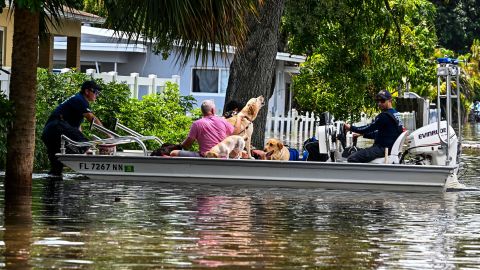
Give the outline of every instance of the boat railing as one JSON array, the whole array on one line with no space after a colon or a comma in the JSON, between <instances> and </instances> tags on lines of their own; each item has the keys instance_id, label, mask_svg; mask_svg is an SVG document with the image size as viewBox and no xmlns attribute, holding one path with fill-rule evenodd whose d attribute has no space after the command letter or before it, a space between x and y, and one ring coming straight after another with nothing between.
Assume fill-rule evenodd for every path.
<instances>
[{"instance_id":1,"label":"boat railing","mask_svg":"<svg viewBox=\"0 0 480 270\"><path fill-rule=\"evenodd\" d=\"M73 140L64 135L61 136L61 154L66 154L66 143L70 144L76 147L90 147L93 154L96 154L98 146L104 145L109 146L115 146L124 144L135 143L139 145L143 151L143 156L148 156L149 154L148 150L144 142L145 141L153 140L161 144L163 143L158 137L154 136L145 136L137 132L136 132L121 124L117 121L115 127L124 131L130 135L124 136L120 135L102 126L92 122L90 129L99 131L110 137L103 139L95 135L93 135L94 140L81 142Z\"/></svg>"}]
</instances>

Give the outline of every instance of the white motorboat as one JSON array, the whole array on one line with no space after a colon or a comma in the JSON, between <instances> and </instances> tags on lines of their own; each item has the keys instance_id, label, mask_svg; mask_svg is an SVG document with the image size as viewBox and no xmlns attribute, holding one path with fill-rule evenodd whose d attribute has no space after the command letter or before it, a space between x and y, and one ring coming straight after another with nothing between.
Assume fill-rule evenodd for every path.
<instances>
[{"instance_id":1,"label":"white motorboat","mask_svg":"<svg viewBox=\"0 0 480 270\"><path fill-rule=\"evenodd\" d=\"M237 185L244 184L296 187L315 187L335 189L378 189L416 192L417 191L442 191L449 176L455 173L456 166L426 166L395 164L362 164L292 161L284 161L225 159L185 158L152 157L124 155L109 156L103 155L72 155L67 154L58 156L60 160L67 166L93 180L122 180L145 181L176 182Z\"/></svg>"},{"instance_id":2,"label":"white motorboat","mask_svg":"<svg viewBox=\"0 0 480 270\"><path fill-rule=\"evenodd\" d=\"M395 143L390 154L371 163L366 164L338 162L337 158L340 148L335 140L336 132L341 129L338 123L330 123L316 128L321 152L329 155L332 159L327 162L285 161L228 159L184 158L174 157L152 157L143 142L147 140L159 140L155 137L142 135L117 123L118 128L129 134L128 136L121 136L112 131L93 124L94 127L113 137L86 142L75 142L62 135L62 153L58 154L59 160L75 171L93 180L122 180L176 182L239 185L245 184L296 187L316 187L334 189L374 189L417 192L418 191L443 191L451 183L458 184L456 177L458 169L459 139L451 125L451 111L450 98L455 97L459 100L459 90L458 86L455 95L451 94L450 83L451 77L456 77L458 82L459 67L450 60L446 62L440 62L437 74L439 87L442 77L447 79L447 120L427 125L409 134L403 132ZM95 151L96 147L103 144L117 145L137 142L143 150L137 151L122 151L100 154ZM68 143L78 146L88 146L95 150L90 154L67 154L64 147ZM440 96L440 86L437 94Z\"/></svg>"}]
</instances>

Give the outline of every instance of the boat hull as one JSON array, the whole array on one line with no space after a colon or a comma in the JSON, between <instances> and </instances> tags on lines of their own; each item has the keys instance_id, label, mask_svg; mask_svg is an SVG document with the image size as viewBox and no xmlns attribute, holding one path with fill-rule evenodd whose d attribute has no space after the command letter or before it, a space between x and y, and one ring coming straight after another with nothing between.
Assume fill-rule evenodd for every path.
<instances>
[{"instance_id":1,"label":"boat hull","mask_svg":"<svg viewBox=\"0 0 480 270\"><path fill-rule=\"evenodd\" d=\"M430 191L443 191L446 179L455 171L455 166L425 166L382 164L334 163L296 161L240 160L189 158L178 158L160 157L81 155L65 154L67 155L58 155L60 161L75 171L88 177L93 180L125 180L216 184L243 185L243 184L254 185L279 186L304 188L309 187L315 187L331 189L354 189L387 190L415 192Z\"/></svg>"}]
</instances>

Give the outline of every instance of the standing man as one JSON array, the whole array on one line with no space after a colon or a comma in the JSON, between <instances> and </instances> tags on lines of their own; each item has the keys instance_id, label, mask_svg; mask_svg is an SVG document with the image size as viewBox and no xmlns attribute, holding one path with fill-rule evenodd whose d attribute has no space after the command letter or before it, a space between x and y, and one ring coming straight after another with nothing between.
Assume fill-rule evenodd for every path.
<instances>
[{"instance_id":1,"label":"standing man","mask_svg":"<svg viewBox=\"0 0 480 270\"><path fill-rule=\"evenodd\" d=\"M89 81L86 81L82 84L80 92L72 96L56 107L56 108L50 116L43 130L42 139L47 148L48 156L51 166L49 173L49 175L57 177L62 177L63 165L57 158L55 154L60 152L61 140L61 135L64 135L75 141L88 141L81 131L81 124L85 118L90 122L94 122L97 124L102 125L100 121L93 114L90 109L89 103L95 101L101 89L93 80ZM79 149L76 151L83 153L88 149ZM70 152L74 149L66 149Z\"/></svg>"},{"instance_id":2,"label":"standing man","mask_svg":"<svg viewBox=\"0 0 480 270\"><path fill-rule=\"evenodd\" d=\"M213 100L204 100L201 105L202 118L194 122L191 127L187 138L181 144L182 149L189 149L196 140L200 146L199 152L195 152L182 150L175 150L170 153L171 156L188 157L204 157L205 153L227 137L233 134L235 128L238 129L240 128L243 115L239 112L235 127L223 118L215 115L215 105Z\"/></svg>"},{"instance_id":3,"label":"standing man","mask_svg":"<svg viewBox=\"0 0 480 270\"><path fill-rule=\"evenodd\" d=\"M355 133L362 135L366 138L370 139L374 139L374 143L371 147L359 150L348 157L348 162L366 163L380 157L384 157L385 153L385 148L388 148L389 154L396 139L403 131L403 124L399 114L392 106L392 95L386 90L381 90L376 96L376 101L378 106L382 112L378 115L371 124L358 127L345 124L346 131L350 130Z\"/></svg>"}]
</instances>

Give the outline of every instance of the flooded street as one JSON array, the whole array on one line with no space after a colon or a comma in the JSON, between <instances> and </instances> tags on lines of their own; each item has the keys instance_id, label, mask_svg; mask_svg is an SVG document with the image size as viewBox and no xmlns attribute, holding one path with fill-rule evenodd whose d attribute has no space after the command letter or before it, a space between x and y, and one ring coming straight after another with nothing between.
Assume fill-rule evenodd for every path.
<instances>
[{"instance_id":1,"label":"flooded street","mask_svg":"<svg viewBox=\"0 0 480 270\"><path fill-rule=\"evenodd\" d=\"M94 182L72 174L61 181L47 180L44 175L34 175L31 213L15 217L17 222L10 222L10 217L5 217L3 204L3 185L1 189L1 250L0 265L3 269L10 262L14 269L44 269L48 268L81 269L272 269L480 269L480 192L472 191L437 193L415 193L276 188L245 186L219 186L184 184L117 182ZM473 187L480 187L480 150L465 150L462 156L461 182ZM479 143L480 125L467 124L464 134L466 142Z\"/></svg>"}]
</instances>

